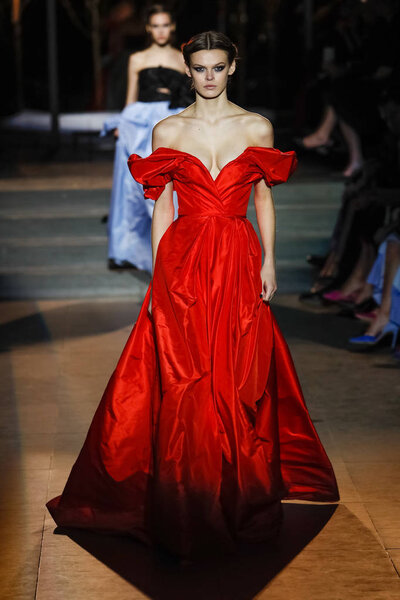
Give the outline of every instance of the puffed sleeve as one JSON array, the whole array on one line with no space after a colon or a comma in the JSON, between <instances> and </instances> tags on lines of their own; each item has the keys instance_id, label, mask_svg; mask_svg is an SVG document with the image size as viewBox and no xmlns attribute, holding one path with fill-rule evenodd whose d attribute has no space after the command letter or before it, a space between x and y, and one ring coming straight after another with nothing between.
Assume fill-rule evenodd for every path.
<instances>
[{"instance_id":1,"label":"puffed sleeve","mask_svg":"<svg viewBox=\"0 0 400 600\"><path fill-rule=\"evenodd\" d=\"M298 163L295 151L283 152L274 148L253 148L250 150L252 159L252 170L255 180L264 179L268 186L273 186L287 181L296 168Z\"/></svg>"},{"instance_id":2,"label":"puffed sleeve","mask_svg":"<svg viewBox=\"0 0 400 600\"><path fill-rule=\"evenodd\" d=\"M150 156L143 158L136 154L132 154L128 160L128 166L133 177L137 182L143 185L144 192L144 196L153 200L157 200L163 191L166 184L172 180L175 163L175 159L170 156L166 157L156 151Z\"/></svg>"}]
</instances>

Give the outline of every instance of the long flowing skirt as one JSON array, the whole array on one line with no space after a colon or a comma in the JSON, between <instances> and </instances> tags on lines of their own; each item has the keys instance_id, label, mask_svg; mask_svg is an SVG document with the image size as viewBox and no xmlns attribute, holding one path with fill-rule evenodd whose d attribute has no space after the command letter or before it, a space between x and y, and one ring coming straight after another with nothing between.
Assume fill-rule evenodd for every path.
<instances>
[{"instance_id":1,"label":"long flowing skirt","mask_svg":"<svg viewBox=\"0 0 400 600\"><path fill-rule=\"evenodd\" d=\"M87 438L62 495L49 501L48 507L58 525L131 535L149 544L159 544L180 555L210 552L214 549L233 549L238 542L257 542L266 540L276 533L280 519L282 498L333 502L339 498L332 468L307 411L290 353L270 308L259 296L261 251L256 234L246 219L181 217L165 233L159 245L152 285L152 316L148 312L150 287L135 325L93 420Z\"/></svg>"}]
</instances>

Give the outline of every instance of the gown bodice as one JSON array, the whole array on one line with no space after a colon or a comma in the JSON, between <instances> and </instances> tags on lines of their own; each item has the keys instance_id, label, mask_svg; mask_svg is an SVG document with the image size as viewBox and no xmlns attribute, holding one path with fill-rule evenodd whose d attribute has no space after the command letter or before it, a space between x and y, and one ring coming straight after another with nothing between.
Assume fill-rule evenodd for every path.
<instances>
[{"instance_id":1,"label":"gown bodice","mask_svg":"<svg viewBox=\"0 0 400 600\"><path fill-rule=\"evenodd\" d=\"M158 200L167 182L172 181L179 200L179 216L230 216L245 217L252 185L264 178L269 187L286 181L296 168L297 160L295 152L282 152L275 148L248 147L238 156L223 167L215 180L201 160L189 153L169 148L160 147L145 159L135 154L131 155L128 161L129 168L134 178L143 185L145 197Z\"/></svg>"},{"instance_id":2,"label":"gown bodice","mask_svg":"<svg viewBox=\"0 0 400 600\"><path fill-rule=\"evenodd\" d=\"M170 101L170 108L186 107L193 102L193 96L190 90L187 76L175 69L160 66L156 67L145 68L139 71L138 78L139 93L138 94L138 101L143 102L147 102ZM159 91L160 87L170 89L170 93Z\"/></svg>"}]
</instances>

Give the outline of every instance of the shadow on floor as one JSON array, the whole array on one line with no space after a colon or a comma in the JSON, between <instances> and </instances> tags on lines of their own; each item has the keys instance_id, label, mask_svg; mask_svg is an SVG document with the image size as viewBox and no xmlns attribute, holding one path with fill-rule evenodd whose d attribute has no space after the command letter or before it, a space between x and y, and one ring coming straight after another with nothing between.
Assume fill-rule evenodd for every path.
<instances>
[{"instance_id":1,"label":"shadow on floor","mask_svg":"<svg viewBox=\"0 0 400 600\"><path fill-rule=\"evenodd\" d=\"M133 326L138 314L139 308L138 304L126 300L101 302L90 301L70 304L44 311L34 312L27 316L21 317L0 325L0 351L20 346L26 346L52 340L69 339L102 334L118 330L127 326ZM35 307L34 302L31 307Z\"/></svg>"},{"instance_id":2,"label":"shadow on floor","mask_svg":"<svg viewBox=\"0 0 400 600\"><path fill-rule=\"evenodd\" d=\"M73 541L150 598L158 600L217 600L232 598L236 600L250 600L268 584L325 526L336 510L336 505L293 504L283 503L284 516L282 529L278 539L274 544L255 544L243 549L236 555L182 565L166 555L153 552L144 546L128 538L113 536L105 536L81 530L66 530L56 527L55 534L67 534Z\"/></svg>"},{"instance_id":3,"label":"shadow on floor","mask_svg":"<svg viewBox=\"0 0 400 600\"><path fill-rule=\"evenodd\" d=\"M141 305L125 300L113 300L104 302L88 301L69 304L15 319L0 325L0 351L20 346L27 346L45 341L76 338L106 333L133 325L137 317ZM345 348L348 337L359 334L364 328L363 324L349 319L341 318L332 313L316 313L296 308L274 305L273 310L279 325L288 339L295 338L310 341L331 347ZM34 302L31 307L36 307Z\"/></svg>"},{"instance_id":4,"label":"shadow on floor","mask_svg":"<svg viewBox=\"0 0 400 600\"><path fill-rule=\"evenodd\" d=\"M313 312L299 308L295 308L277 305L273 305L272 310L285 336L289 338L295 338L331 347L340 348L345 349L349 337L361 334L365 329L365 323L348 318L340 317L335 313L331 312Z\"/></svg>"}]
</instances>

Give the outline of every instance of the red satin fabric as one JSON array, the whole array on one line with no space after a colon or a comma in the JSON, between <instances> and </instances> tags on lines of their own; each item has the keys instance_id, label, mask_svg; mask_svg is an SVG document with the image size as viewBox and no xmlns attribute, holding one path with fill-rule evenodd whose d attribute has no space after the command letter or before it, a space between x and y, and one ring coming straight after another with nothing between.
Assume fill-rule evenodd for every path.
<instances>
[{"instance_id":1,"label":"red satin fabric","mask_svg":"<svg viewBox=\"0 0 400 600\"><path fill-rule=\"evenodd\" d=\"M256 541L268 539L279 525L282 498L321 501L339 500L334 473L307 411L290 354L269 306L260 299L261 249L255 231L245 215L252 185L263 177L269 186L285 181L297 165L294 152L283 153L275 149L250 147L223 168L215 181L198 158L174 149L160 148L147 158L131 155L128 165L135 179L144 185L146 196L157 200L167 181L173 181L179 200L179 218L171 224L159 243L152 285L152 317L148 311L150 287L137 321L95 415L86 440L62 494L47 505L57 524L132 535L148 543L158 543L181 556L215 548L232 548L239 540Z\"/></svg>"}]
</instances>

